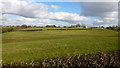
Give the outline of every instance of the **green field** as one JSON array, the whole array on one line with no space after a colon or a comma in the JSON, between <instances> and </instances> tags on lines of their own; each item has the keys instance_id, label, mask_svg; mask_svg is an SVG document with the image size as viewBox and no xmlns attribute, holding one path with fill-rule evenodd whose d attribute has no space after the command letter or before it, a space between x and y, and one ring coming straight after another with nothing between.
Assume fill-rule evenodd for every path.
<instances>
[{"instance_id":1,"label":"green field","mask_svg":"<svg viewBox=\"0 0 120 68\"><path fill-rule=\"evenodd\" d=\"M72 56L76 55L81 54L95 53L101 51L113 51L118 49L118 33L119 32L105 29L94 29L92 30L52 30L34 31L27 32L25 31L19 31L3 33L2 36L2 55L3 63L20 62L27 62L36 61L53 58L60 58L66 56ZM34 28L30 28L28 29L32 29ZM38 28L37 28L35 29L40 29Z\"/></svg>"}]
</instances>

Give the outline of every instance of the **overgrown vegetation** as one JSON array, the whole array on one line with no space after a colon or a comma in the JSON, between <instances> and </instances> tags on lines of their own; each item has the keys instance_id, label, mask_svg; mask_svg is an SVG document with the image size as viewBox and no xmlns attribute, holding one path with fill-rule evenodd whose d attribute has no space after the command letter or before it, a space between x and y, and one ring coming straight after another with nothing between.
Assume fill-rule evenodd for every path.
<instances>
[{"instance_id":1,"label":"overgrown vegetation","mask_svg":"<svg viewBox=\"0 0 120 68\"><path fill-rule=\"evenodd\" d=\"M2 33L9 32L11 32L15 30L13 27L2 27Z\"/></svg>"}]
</instances>

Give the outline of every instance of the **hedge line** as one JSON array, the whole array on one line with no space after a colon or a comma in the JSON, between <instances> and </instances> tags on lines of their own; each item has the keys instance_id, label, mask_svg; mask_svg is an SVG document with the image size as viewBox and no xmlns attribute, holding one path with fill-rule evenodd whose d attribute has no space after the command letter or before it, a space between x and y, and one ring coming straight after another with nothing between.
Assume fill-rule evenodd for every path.
<instances>
[{"instance_id":1,"label":"hedge line","mask_svg":"<svg viewBox=\"0 0 120 68\"><path fill-rule=\"evenodd\" d=\"M111 53L103 52L95 54L89 54L85 55L87 54L81 55L71 56L67 56L63 58L51 59L42 61L38 61L37 63L37 61L28 63L20 62L22 63L15 63L7 64L3 64L2 68L90 68L88 67L93 68L107 68L111 67L111 68L115 67L116 68L120 67L120 60L119 62L120 58L119 60L120 54L120 50L118 50L116 51Z\"/></svg>"},{"instance_id":2,"label":"hedge line","mask_svg":"<svg viewBox=\"0 0 120 68\"><path fill-rule=\"evenodd\" d=\"M46 29L49 30L91 30L89 29Z\"/></svg>"},{"instance_id":3,"label":"hedge line","mask_svg":"<svg viewBox=\"0 0 120 68\"><path fill-rule=\"evenodd\" d=\"M19 30L22 31L42 31L42 29L33 29L31 30Z\"/></svg>"}]
</instances>

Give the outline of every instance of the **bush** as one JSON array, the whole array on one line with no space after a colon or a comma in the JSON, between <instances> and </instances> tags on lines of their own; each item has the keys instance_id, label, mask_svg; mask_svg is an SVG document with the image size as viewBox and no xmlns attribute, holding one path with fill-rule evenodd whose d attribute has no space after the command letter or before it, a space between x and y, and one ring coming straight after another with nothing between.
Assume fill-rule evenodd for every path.
<instances>
[{"instance_id":1,"label":"bush","mask_svg":"<svg viewBox=\"0 0 120 68\"><path fill-rule=\"evenodd\" d=\"M2 33L14 31L14 28L12 27L2 27Z\"/></svg>"},{"instance_id":2,"label":"bush","mask_svg":"<svg viewBox=\"0 0 120 68\"><path fill-rule=\"evenodd\" d=\"M120 27L107 27L107 29L115 30L116 31L120 31Z\"/></svg>"}]
</instances>

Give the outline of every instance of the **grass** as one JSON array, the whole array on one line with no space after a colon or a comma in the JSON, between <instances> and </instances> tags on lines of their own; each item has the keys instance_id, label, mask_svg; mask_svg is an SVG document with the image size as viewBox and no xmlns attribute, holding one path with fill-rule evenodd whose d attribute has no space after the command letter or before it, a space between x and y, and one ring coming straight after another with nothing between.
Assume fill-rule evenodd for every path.
<instances>
[{"instance_id":1,"label":"grass","mask_svg":"<svg viewBox=\"0 0 120 68\"><path fill-rule=\"evenodd\" d=\"M37 61L52 58L60 58L66 56L72 56L80 54L96 53L100 51L113 51L118 49L118 33L119 32L110 30L104 29L95 29L91 30L66 30L68 31L62 30L58 30L60 31L54 30L49 30L29 32L22 31L8 32L3 34L2 37L3 37L2 40L3 40L2 43L3 43L2 47L3 51L2 49L3 56L2 54L3 63L20 62L26 62ZM37 27L36 29L38 29Z\"/></svg>"}]
</instances>

